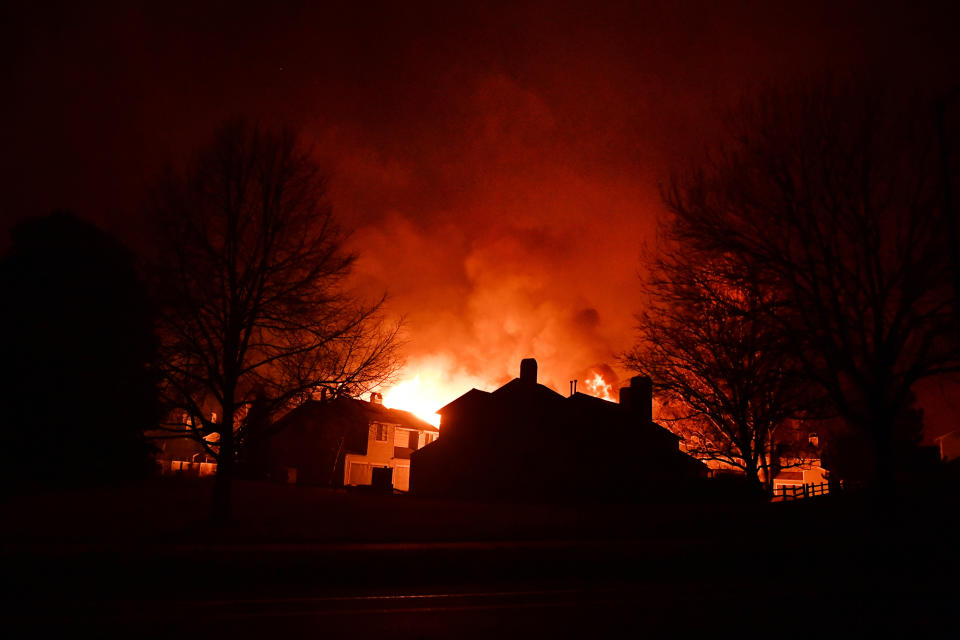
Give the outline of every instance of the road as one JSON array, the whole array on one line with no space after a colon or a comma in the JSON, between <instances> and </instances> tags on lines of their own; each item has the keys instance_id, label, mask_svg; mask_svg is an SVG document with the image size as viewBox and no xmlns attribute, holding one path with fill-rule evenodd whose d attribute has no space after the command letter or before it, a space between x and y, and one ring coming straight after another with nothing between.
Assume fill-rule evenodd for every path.
<instances>
[{"instance_id":1,"label":"road","mask_svg":"<svg viewBox=\"0 0 960 640\"><path fill-rule=\"evenodd\" d=\"M802 552L775 544L759 550L710 540L639 540L541 541L370 544L176 545L157 547L100 548L95 545L64 547L57 553L42 547L5 548L20 590L8 599L7 626L28 630L28 634L86 632L96 636L272 638L281 636L427 638L593 637L624 632L661 637L678 633L764 635L777 628L777 635L805 635L816 629L850 633L940 631L952 621L956 591L942 588L928 554L897 547L894 562L877 563L877 549L866 551L858 544L808 547Z\"/></svg>"}]
</instances>

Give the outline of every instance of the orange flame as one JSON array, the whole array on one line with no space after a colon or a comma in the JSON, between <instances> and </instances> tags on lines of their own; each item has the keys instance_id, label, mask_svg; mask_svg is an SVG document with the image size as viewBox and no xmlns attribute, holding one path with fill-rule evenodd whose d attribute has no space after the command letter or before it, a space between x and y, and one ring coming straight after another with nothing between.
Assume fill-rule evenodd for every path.
<instances>
[{"instance_id":1,"label":"orange flame","mask_svg":"<svg viewBox=\"0 0 960 640\"><path fill-rule=\"evenodd\" d=\"M610 401L614 401L612 386L608 384L599 373L595 373L594 377L585 381L585 386L589 394L602 399Z\"/></svg>"},{"instance_id":2,"label":"orange flame","mask_svg":"<svg viewBox=\"0 0 960 640\"><path fill-rule=\"evenodd\" d=\"M435 426L439 426L440 416L436 412L442 405L434 393L427 389L417 374L414 378L405 380L391 388L385 395L383 399L384 405L391 408L406 410Z\"/></svg>"}]
</instances>

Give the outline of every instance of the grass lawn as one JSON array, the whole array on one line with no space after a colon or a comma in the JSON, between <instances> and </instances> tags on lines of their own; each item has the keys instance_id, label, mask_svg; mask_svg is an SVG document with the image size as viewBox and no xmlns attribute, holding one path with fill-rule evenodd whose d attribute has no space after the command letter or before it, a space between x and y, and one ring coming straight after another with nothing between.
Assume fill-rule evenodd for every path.
<instances>
[{"instance_id":1,"label":"grass lawn","mask_svg":"<svg viewBox=\"0 0 960 640\"><path fill-rule=\"evenodd\" d=\"M104 545L139 543L334 543L414 541L531 540L640 537L647 538L682 537L701 534L705 528L715 530L721 520L740 519L777 505L572 505L510 504L414 498L407 495L385 495L289 485L235 481L232 522L226 528L214 529L207 522L213 482L209 479L189 480L158 478L142 485L39 493L5 498L0 538L11 543L70 543Z\"/></svg>"},{"instance_id":2,"label":"grass lawn","mask_svg":"<svg viewBox=\"0 0 960 640\"><path fill-rule=\"evenodd\" d=\"M155 480L140 486L38 493L4 499L0 538L0 558L17 593L5 603L13 615L36 609L82 616L94 604L108 616L132 606L155 612L187 602L235 598L293 598L320 593L365 595L401 591L519 589L529 585L583 589L618 585L662 595L659 601L674 613L650 615L671 620L686 600L715 605L713 611L742 605L779 620L778 606L802 614L808 603L835 602L854 625L863 618L853 606L892 612L898 620L919 616L940 625L955 602L960 556L957 545L957 495L939 495L896 502L885 509L859 495L830 496L787 503L735 504L538 505L425 500L403 495L379 495L276 484L236 482L233 520L226 528L212 528L207 520L212 482ZM433 545L429 542L478 543Z\"/></svg>"}]
</instances>

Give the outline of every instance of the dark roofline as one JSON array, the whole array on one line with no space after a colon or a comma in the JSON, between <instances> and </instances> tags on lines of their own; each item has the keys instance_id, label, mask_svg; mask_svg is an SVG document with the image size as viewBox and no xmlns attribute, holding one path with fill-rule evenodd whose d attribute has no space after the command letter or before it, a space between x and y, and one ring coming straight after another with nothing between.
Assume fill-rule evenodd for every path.
<instances>
[{"instance_id":1,"label":"dark roofline","mask_svg":"<svg viewBox=\"0 0 960 640\"><path fill-rule=\"evenodd\" d=\"M379 404L369 402L364 400L346 397L342 397L327 401L313 400L308 400L288 412L277 421L278 424L286 421L292 416L300 412L320 409L326 406L333 406L339 403L349 403L356 409L363 413L368 420L398 425L408 428L435 433L439 433L439 429L433 425L419 418L410 412L404 410L389 408Z\"/></svg>"},{"instance_id":2,"label":"dark roofline","mask_svg":"<svg viewBox=\"0 0 960 640\"><path fill-rule=\"evenodd\" d=\"M518 389L521 389L527 392L534 391L543 394L544 392L563 400L565 396L545 385L536 382L532 383L519 378L515 378L490 393L494 396L501 396L506 392L511 392Z\"/></svg>"},{"instance_id":3,"label":"dark roofline","mask_svg":"<svg viewBox=\"0 0 960 640\"><path fill-rule=\"evenodd\" d=\"M471 388L470 390L459 396L439 409L437 413L441 414L452 406L464 400L468 397L477 397L477 395L488 396L492 393L474 388Z\"/></svg>"},{"instance_id":4,"label":"dark roofline","mask_svg":"<svg viewBox=\"0 0 960 640\"><path fill-rule=\"evenodd\" d=\"M439 429L431 424L419 418L409 411L385 407L384 405L363 400L351 398L342 398L342 400L348 400L354 403L369 417L381 421L426 431L439 433Z\"/></svg>"},{"instance_id":5,"label":"dark roofline","mask_svg":"<svg viewBox=\"0 0 960 640\"><path fill-rule=\"evenodd\" d=\"M620 403L610 400L608 400L577 391L571 396L566 397L569 400L576 400L590 402L594 403L601 402L607 405L618 407L623 407Z\"/></svg>"}]
</instances>

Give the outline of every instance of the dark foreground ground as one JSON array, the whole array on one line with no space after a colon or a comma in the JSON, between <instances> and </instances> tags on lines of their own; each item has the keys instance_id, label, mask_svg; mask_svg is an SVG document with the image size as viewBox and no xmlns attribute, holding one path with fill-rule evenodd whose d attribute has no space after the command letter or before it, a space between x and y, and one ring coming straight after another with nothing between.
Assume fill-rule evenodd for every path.
<instances>
[{"instance_id":1,"label":"dark foreground ground","mask_svg":"<svg viewBox=\"0 0 960 640\"><path fill-rule=\"evenodd\" d=\"M229 527L214 530L205 522L209 484L177 482L130 488L22 496L3 503L2 558L7 586L3 609L5 637L41 637L47 633L128 637L388 637L392 638L597 637L604 635L794 637L878 634L955 635L960 625L958 502L953 491L940 491L883 505L864 495L835 496L781 504L544 506L418 500L410 497L337 493L318 489L240 483L236 490L236 518Z\"/></svg>"}]
</instances>

